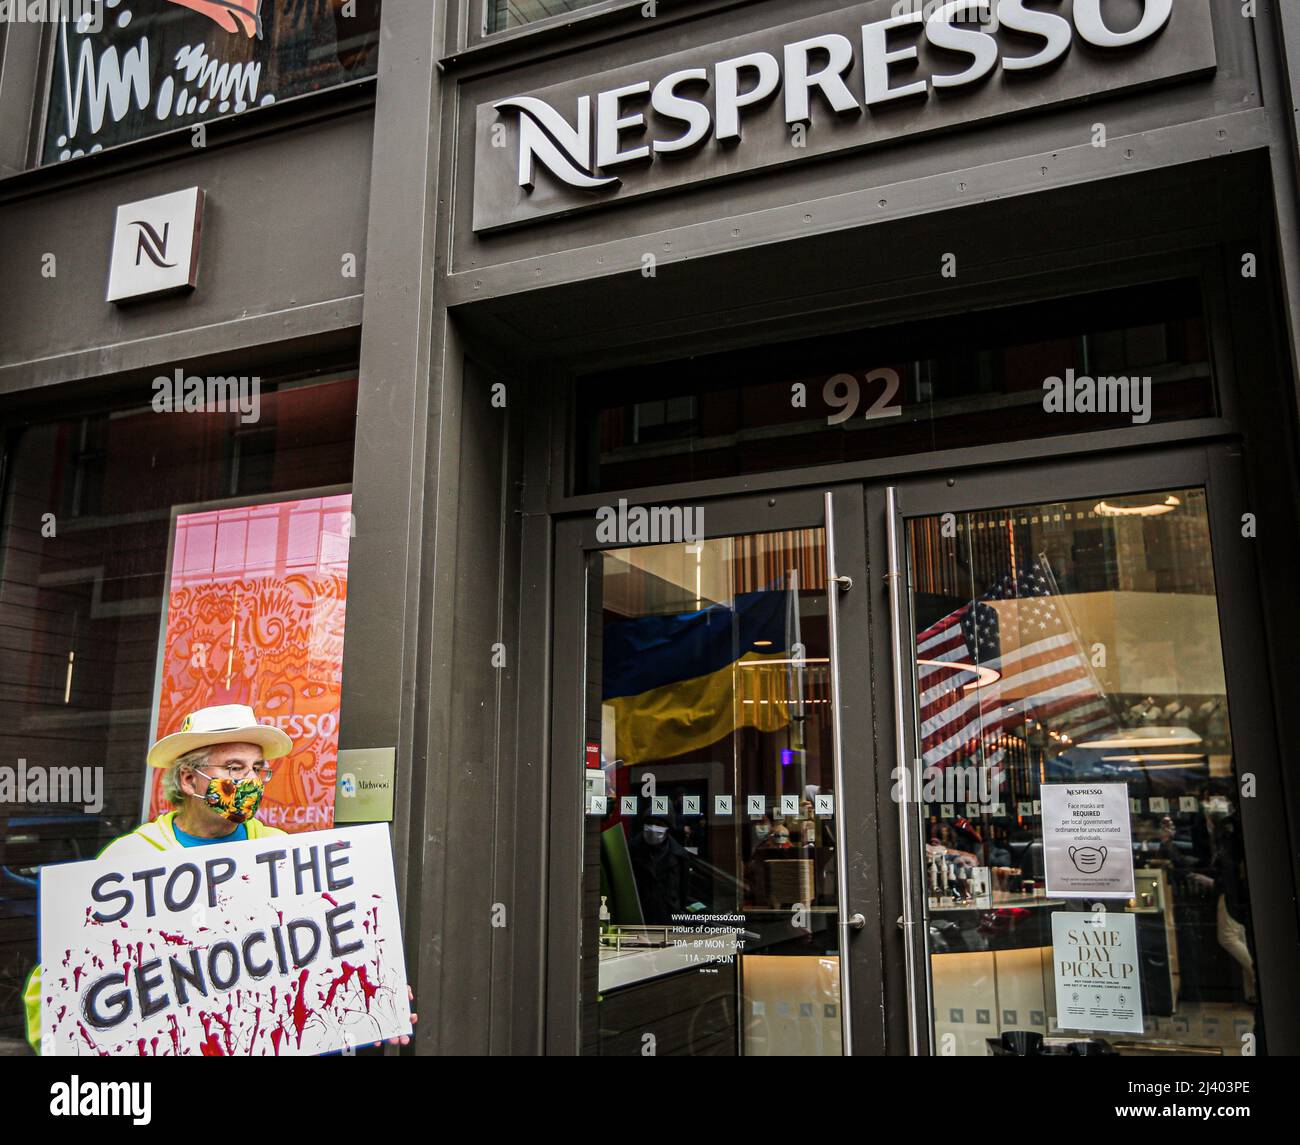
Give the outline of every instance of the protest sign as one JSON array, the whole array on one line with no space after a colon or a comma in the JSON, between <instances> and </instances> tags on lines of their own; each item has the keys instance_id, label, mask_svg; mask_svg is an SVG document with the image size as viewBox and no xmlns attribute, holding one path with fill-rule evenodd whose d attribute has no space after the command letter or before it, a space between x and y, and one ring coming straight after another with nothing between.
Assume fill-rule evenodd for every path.
<instances>
[{"instance_id":1,"label":"protest sign","mask_svg":"<svg viewBox=\"0 0 1300 1145\"><path fill-rule=\"evenodd\" d=\"M388 828L375 825L139 854L135 852L44 868L41 875L42 1053L67 1055L264 1056L320 1054L410 1033L410 1012Z\"/></svg>"}]
</instances>

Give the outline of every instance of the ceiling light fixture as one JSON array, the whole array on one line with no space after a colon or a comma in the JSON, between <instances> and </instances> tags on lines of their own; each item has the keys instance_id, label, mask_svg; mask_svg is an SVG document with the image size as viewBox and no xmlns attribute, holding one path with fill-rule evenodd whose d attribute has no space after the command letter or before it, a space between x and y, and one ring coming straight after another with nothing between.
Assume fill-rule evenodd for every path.
<instances>
[{"instance_id":1,"label":"ceiling light fixture","mask_svg":"<svg viewBox=\"0 0 1300 1145\"><path fill-rule=\"evenodd\" d=\"M1152 747L1174 747L1195 745L1202 743L1202 738L1191 729L1183 726L1153 726L1143 728L1127 729L1095 739L1082 742L1076 746L1085 749L1097 750L1120 749L1144 749Z\"/></svg>"},{"instance_id":2,"label":"ceiling light fixture","mask_svg":"<svg viewBox=\"0 0 1300 1145\"><path fill-rule=\"evenodd\" d=\"M1162 503L1138 505L1122 505L1112 504L1104 500L1097 503L1094 509L1096 515L1110 517L1123 517L1140 516L1144 517L1164 515L1173 511L1181 505L1180 498L1170 494Z\"/></svg>"}]
</instances>

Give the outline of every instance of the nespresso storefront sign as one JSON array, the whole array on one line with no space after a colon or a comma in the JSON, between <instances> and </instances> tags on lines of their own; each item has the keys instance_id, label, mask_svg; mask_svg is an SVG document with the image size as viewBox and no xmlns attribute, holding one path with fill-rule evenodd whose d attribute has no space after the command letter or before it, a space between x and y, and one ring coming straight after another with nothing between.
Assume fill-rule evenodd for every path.
<instances>
[{"instance_id":1,"label":"nespresso storefront sign","mask_svg":"<svg viewBox=\"0 0 1300 1145\"><path fill-rule=\"evenodd\" d=\"M879 0L536 91L481 103L476 118L474 229L481 231L919 134L1079 100L1214 68L1215 56L1208 0L928 0ZM1090 139L1089 131L1061 146Z\"/></svg>"}]
</instances>

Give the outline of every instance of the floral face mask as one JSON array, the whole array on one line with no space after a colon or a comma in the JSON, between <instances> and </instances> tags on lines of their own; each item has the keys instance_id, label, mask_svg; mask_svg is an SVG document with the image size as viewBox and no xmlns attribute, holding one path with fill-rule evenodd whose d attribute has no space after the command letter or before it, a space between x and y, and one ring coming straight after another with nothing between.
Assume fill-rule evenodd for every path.
<instances>
[{"instance_id":1,"label":"floral face mask","mask_svg":"<svg viewBox=\"0 0 1300 1145\"><path fill-rule=\"evenodd\" d=\"M206 803L215 811L231 822L239 824L255 817L263 798L265 786L260 779L249 777L237 781L230 778L215 778L198 771L201 776L209 779L208 789L204 797Z\"/></svg>"}]
</instances>

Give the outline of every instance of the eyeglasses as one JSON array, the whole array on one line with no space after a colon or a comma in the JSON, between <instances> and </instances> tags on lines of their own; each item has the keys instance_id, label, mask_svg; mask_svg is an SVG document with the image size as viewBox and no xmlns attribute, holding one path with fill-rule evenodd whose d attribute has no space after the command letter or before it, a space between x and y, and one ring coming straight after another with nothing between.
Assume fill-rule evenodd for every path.
<instances>
[{"instance_id":1,"label":"eyeglasses","mask_svg":"<svg viewBox=\"0 0 1300 1145\"><path fill-rule=\"evenodd\" d=\"M247 778L257 778L264 784L269 783L272 777L272 768L266 764L250 765L236 764L227 764L214 767L215 776L210 776L203 772L195 769L197 773L207 778L222 778L237 782Z\"/></svg>"}]
</instances>

